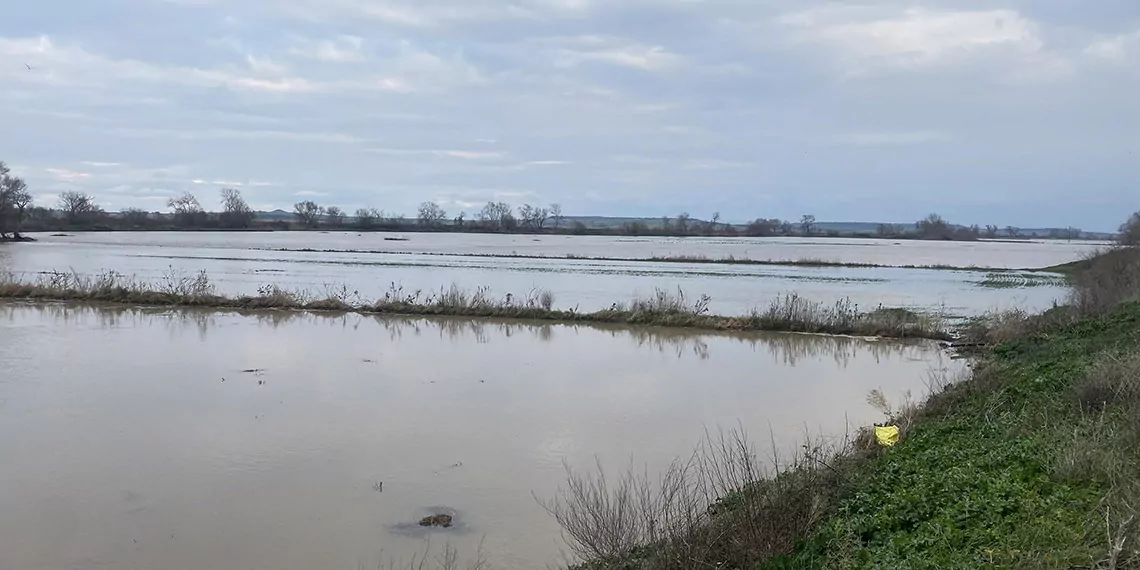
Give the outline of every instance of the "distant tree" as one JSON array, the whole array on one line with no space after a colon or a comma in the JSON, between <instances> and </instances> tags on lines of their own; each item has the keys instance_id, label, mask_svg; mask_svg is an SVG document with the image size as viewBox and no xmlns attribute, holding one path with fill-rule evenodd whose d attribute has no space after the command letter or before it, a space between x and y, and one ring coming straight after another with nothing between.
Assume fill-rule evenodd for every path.
<instances>
[{"instance_id":1,"label":"distant tree","mask_svg":"<svg viewBox=\"0 0 1140 570\"><path fill-rule=\"evenodd\" d=\"M905 233L905 228L898 224L879 224L875 233L880 237L886 238L903 236Z\"/></svg>"},{"instance_id":2,"label":"distant tree","mask_svg":"<svg viewBox=\"0 0 1140 570\"><path fill-rule=\"evenodd\" d=\"M1070 226L1063 230L1063 239L1069 240L1073 240L1081 238L1082 231L1078 228Z\"/></svg>"},{"instance_id":3,"label":"distant tree","mask_svg":"<svg viewBox=\"0 0 1140 570\"><path fill-rule=\"evenodd\" d=\"M429 201L425 201L419 207L418 216L417 220L421 226L432 227L438 226L447 216L446 211L435 202Z\"/></svg>"},{"instance_id":4,"label":"distant tree","mask_svg":"<svg viewBox=\"0 0 1140 570\"><path fill-rule=\"evenodd\" d=\"M580 221L574 221L571 225L570 229L572 234L577 235L583 235L587 233L588 229L585 224Z\"/></svg>"},{"instance_id":5,"label":"distant tree","mask_svg":"<svg viewBox=\"0 0 1140 570\"><path fill-rule=\"evenodd\" d=\"M303 225L307 228L311 228L316 227L325 209L311 200L299 202L294 205L294 215L299 221Z\"/></svg>"},{"instance_id":6,"label":"distant tree","mask_svg":"<svg viewBox=\"0 0 1140 570\"><path fill-rule=\"evenodd\" d=\"M648 234L648 226L643 222L633 221L624 223L621 228L621 232L626 235L634 236Z\"/></svg>"},{"instance_id":7,"label":"distant tree","mask_svg":"<svg viewBox=\"0 0 1140 570\"><path fill-rule=\"evenodd\" d=\"M789 221L782 221L780 227L782 235L789 236L793 234L795 230L794 225Z\"/></svg>"},{"instance_id":8,"label":"distant tree","mask_svg":"<svg viewBox=\"0 0 1140 570\"><path fill-rule=\"evenodd\" d=\"M2 162L0 162L0 237L4 237L10 233L15 237L19 239L21 230L33 200L27 189L26 183L19 177L11 176L9 168Z\"/></svg>"},{"instance_id":9,"label":"distant tree","mask_svg":"<svg viewBox=\"0 0 1140 570\"><path fill-rule=\"evenodd\" d=\"M1007 237L1011 238L1015 238L1020 237L1021 232L1020 228L1012 226L1007 226L1004 230Z\"/></svg>"},{"instance_id":10,"label":"distant tree","mask_svg":"<svg viewBox=\"0 0 1140 570\"><path fill-rule=\"evenodd\" d=\"M328 206L324 211L325 219L330 226L338 228L343 227L346 215L340 207L334 206Z\"/></svg>"},{"instance_id":11,"label":"distant tree","mask_svg":"<svg viewBox=\"0 0 1140 570\"><path fill-rule=\"evenodd\" d=\"M670 216L663 216L661 220L661 227L663 233L670 233L672 230L672 222Z\"/></svg>"},{"instance_id":12,"label":"distant tree","mask_svg":"<svg viewBox=\"0 0 1140 570\"><path fill-rule=\"evenodd\" d=\"M816 218L814 215L806 214L802 216L799 226L803 236L811 236L815 232L816 224Z\"/></svg>"},{"instance_id":13,"label":"distant tree","mask_svg":"<svg viewBox=\"0 0 1140 570\"><path fill-rule=\"evenodd\" d=\"M94 198L83 192L72 191L68 191L60 194L58 202L58 207L65 215L69 223L76 223L89 218L93 215L101 212L103 210L94 202Z\"/></svg>"},{"instance_id":14,"label":"distant tree","mask_svg":"<svg viewBox=\"0 0 1140 570\"><path fill-rule=\"evenodd\" d=\"M561 227L564 221L561 204L553 203L549 205L549 210L553 227L556 229Z\"/></svg>"},{"instance_id":15,"label":"distant tree","mask_svg":"<svg viewBox=\"0 0 1140 570\"><path fill-rule=\"evenodd\" d=\"M985 231L985 236L990 239L998 238L999 232L999 226L990 224L986 226Z\"/></svg>"},{"instance_id":16,"label":"distant tree","mask_svg":"<svg viewBox=\"0 0 1140 570\"><path fill-rule=\"evenodd\" d=\"M530 205L531 204L524 204L518 208L518 219L521 226L534 230L542 230L549 216L549 209Z\"/></svg>"},{"instance_id":17,"label":"distant tree","mask_svg":"<svg viewBox=\"0 0 1140 570\"><path fill-rule=\"evenodd\" d=\"M1140 246L1140 211L1132 214L1129 219L1124 222L1119 228L1118 243L1125 246Z\"/></svg>"},{"instance_id":18,"label":"distant tree","mask_svg":"<svg viewBox=\"0 0 1140 570\"><path fill-rule=\"evenodd\" d=\"M205 220L206 216L205 212L195 196L188 192L181 196L169 199L167 204L174 215L174 219L176 224L183 227L193 227L200 226Z\"/></svg>"},{"instance_id":19,"label":"distant tree","mask_svg":"<svg viewBox=\"0 0 1140 570\"><path fill-rule=\"evenodd\" d=\"M461 211L454 219L453 222L454 226L461 229L464 225L466 213L465 211Z\"/></svg>"},{"instance_id":20,"label":"distant tree","mask_svg":"<svg viewBox=\"0 0 1140 570\"><path fill-rule=\"evenodd\" d=\"M254 211L246 202L243 198L239 190L232 188L223 188L220 192L221 201L223 210L219 217L219 221L223 227L232 228L247 228L252 224L254 217Z\"/></svg>"},{"instance_id":21,"label":"distant tree","mask_svg":"<svg viewBox=\"0 0 1140 570\"><path fill-rule=\"evenodd\" d=\"M781 229L782 221L778 219L765 219L759 218L749 223L744 231L745 235L755 237L765 237L777 235L781 233Z\"/></svg>"},{"instance_id":22,"label":"distant tree","mask_svg":"<svg viewBox=\"0 0 1140 570\"><path fill-rule=\"evenodd\" d=\"M120 213L120 217L128 226L138 228L145 227L149 224L150 216L149 212L141 208L133 207L124 208Z\"/></svg>"},{"instance_id":23,"label":"distant tree","mask_svg":"<svg viewBox=\"0 0 1140 570\"><path fill-rule=\"evenodd\" d=\"M689 235L691 217L689 213L684 212L677 215L675 221L674 226L677 233L681 235Z\"/></svg>"},{"instance_id":24,"label":"distant tree","mask_svg":"<svg viewBox=\"0 0 1140 570\"><path fill-rule=\"evenodd\" d=\"M375 209L365 208L360 208L355 212L356 226L361 229L372 229L376 225L378 218Z\"/></svg>"},{"instance_id":25,"label":"distant tree","mask_svg":"<svg viewBox=\"0 0 1140 570\"><path fill-rule=\"evenodd\" d=\"M513 230L517 222L512 212L512 208L509 204L502 202L488 202L480 211L477 215L477 219L486 227L490 229L497 229L503 231L508 231Z\"/></svg>"},{"instance_id":26,"label":"distant tree","mask_svg":"<svg viewBox=\"0 0 1140 570\"><path fill-rule=\"evenodd\" d=\"M948 239L952 237L951 225L940 216L938 214L932 213L915 224L918 236L923 239Z\"/></svg>"}]
</instances>

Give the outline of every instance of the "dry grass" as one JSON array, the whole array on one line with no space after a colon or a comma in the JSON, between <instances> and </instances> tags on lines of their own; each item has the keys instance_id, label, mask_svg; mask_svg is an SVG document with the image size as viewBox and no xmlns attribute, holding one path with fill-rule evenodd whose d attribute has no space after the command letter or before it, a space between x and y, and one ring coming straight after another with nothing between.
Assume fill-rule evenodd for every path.
<instances>
[{"instance_id":1,"label":"dry grass","mask_svg":"<svg viewBox=\"0 0 1140 570\"><path fill-rule=\"evenodd\" d=\"M708 435L691 457L675 462L656 479L631 467L614 480L599 466L594 473L578 473L567 467L566 483L555 498L540 502L560 524L572 553L584 562L581 568L594 570L636 568L659 570L686 570L694 568L748 568L788 553L819 524L836 492L851 450L847 442L839 446L805 445L798 454L786 458L774 453L768 462L762 461L741 431Z\"/></svg>"},{"instance_id":2,"label":"dry grass","mask_svg":"<svg viewBox=\"0 0 1140 570\"><path fill-rule=\"evenodd\" d=\"M1072 289L1068 303L1082 315L1100 314L1110 310L1124 302L1140 300L1140 247L1118 247L1110 250L1099 252L1081 261L1070 277Z\"/></svg>"},{"instance_id":3,"label":"dry grass","mask_svg":"<svg viewBox=\"0 0 1140 570\"><path fill-rule=\"evenodd\" d=\"M406 290L394 284L378 300L368 300L342 286L326 285L322 294L290 290L271 283L258 288L257 295L227 296L218 294L204 271L188 276L171 270L157 283L144 282L112 271L88 277L74 272L48 272L29 282L10 274L0 276L0 298L36 300L91 301L149 306L185 306L240 309L315 310L373 314L435 315L531 319L560 322L583 322L663 326L721 331L781 331L906 338L950 339L941 319L901 309L879 309L865 314L847 300L828 305L808 300L793 293L776 298L765 310L738 317L708 314L711 300L706 294L691 300L683 291L656 290L653 295L613 305L606 309L590 313L554 308L555 296L549 291L534 288L522 295L494 296L485 286L470 291L454 285L432 292Z\"/></svg>"}]
</instances>

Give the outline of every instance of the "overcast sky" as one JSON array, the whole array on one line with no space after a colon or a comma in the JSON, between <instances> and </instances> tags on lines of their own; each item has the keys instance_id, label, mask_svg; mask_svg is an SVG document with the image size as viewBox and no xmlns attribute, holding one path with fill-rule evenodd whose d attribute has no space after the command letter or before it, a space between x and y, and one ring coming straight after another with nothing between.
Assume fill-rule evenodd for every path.
<instances>
[{"instance_id":1,"label":"overcast sky","mask_svg":"<svg viewBox=\"0 0 1140 570\"><path fill-rule=\"evenodd\" d=\"M53 205L59 191L86 190L108 211L134 206L163 211L168 197L188 190L213 209L221 186L239 187L254 208L288 208L303 198L352 210L365 205L413 215L420 201L436 200L452 215L490 201L561 203L566 214L708 216L716 210L729 222L764 217L910 222L934 210L956 222L1113 229L1140 204L1140 3L1135 0L967 0L816 3L795 0L40 0L9 6L0 20L0 158L28 181L40 205Z\"/></svg>"}]
</instances>

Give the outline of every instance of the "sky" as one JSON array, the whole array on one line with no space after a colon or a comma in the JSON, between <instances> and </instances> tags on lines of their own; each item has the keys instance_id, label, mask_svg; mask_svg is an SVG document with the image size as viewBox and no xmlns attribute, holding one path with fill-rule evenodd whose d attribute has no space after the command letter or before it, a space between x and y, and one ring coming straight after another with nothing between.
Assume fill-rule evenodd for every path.
<instances>
[{"instance_id":1,"label":"sky","mask_svg":"<svg viewBox=\"0 0 1140 570\"><path fill-rule=\"evenodd\" d=\"M1140 203L1140 4L1135 0L966 0L831 2L796 0L39 0L6 7L0 30L0 158L27 181L39 205L52 206L61 191L87 191L109 212L132 206L165 212L168 198L189 191L214 210L221 187L239 188L253 208L288 208L301 199L353 210L363 206L414 216L421 201L436 201L451 215L476 212L486 201L561 205L566 215L720 215L726 222L812 214L822 221L912 222L934 211L958 223L1114 230Z\"/></svg>"}]
</instances>

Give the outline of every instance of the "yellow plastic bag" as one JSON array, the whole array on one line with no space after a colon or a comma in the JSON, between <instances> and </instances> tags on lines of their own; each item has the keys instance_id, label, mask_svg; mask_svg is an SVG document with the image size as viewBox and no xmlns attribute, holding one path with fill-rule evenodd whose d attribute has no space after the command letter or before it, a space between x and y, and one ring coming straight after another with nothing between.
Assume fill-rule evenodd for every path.
<instances>
[{"instance_id":1,"label":"yellow plastic bag","mask_svg":"<svg viewBox=\"0 0 1140 570\"><path fill-rule=\"evenodd\" d=\"M884 446L889 447L893 446L899 442L899 429L895 426L875 426L875 433L878 443Z\"/></svg>"}]
</instances>

